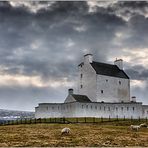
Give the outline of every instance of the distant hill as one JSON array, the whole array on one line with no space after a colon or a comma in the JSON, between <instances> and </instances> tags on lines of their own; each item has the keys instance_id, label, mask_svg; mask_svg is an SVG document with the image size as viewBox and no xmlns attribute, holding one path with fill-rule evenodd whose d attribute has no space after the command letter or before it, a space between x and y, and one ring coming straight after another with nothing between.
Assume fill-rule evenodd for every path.
<instances>
[{"instance_id":1,"label":"distant hill","mask_svg":"<svg viewBox=\"0 0 148 148\"><path fill-rule=\"evenodd\" d=\"M13 120L23 118L34 118L34 112L24 111L20 111L10 110L0 109L0 120Z\"/></svg>"}]
</instances>

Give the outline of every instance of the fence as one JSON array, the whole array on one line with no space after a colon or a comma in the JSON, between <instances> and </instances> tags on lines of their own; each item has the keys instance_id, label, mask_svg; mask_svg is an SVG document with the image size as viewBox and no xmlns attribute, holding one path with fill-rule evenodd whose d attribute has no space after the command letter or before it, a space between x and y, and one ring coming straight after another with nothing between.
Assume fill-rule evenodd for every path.
<instances>
[{"instance_id":1,"label":"fence","mask_svg":"<svg viewBox=\"0 0 148 148\"><path fill-rule=\"evenodd\" d=\"M66 117L60 118L43 118L45 119L41 118L37 119L36 118L32 119L22 119L12 120L2 121L0 122L0 126L5 125L14 125L25 124L29 124L46 123L57 123L61 124L76 123L104 123L102 124L106 123L110 123L113 122L117 123L121 122L134 123L146 122L147 124L147 118L144 119L139 117L139 119L134 119L131 117L130 119L126 119L125 117L121 119L122 118L118 118L118 116L115 118L110 118L110 116L107 118L102 118L104 117L98 118L85 117L81 118L64 118Z\"/></svg>"}]
</instances>

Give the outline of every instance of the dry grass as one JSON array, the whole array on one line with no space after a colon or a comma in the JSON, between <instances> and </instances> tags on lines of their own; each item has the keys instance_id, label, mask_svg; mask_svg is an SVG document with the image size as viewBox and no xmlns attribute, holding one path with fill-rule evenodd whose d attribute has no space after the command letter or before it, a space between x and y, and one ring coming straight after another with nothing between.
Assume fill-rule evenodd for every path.
<instances>
[{"instance_id":1,"label":"dry grass","mask_svg":"<svg viewBox=\"0 0 148 148\"><path fill-rule=\"evenodd\" d=\"M1 126L0 129L0 146L4 146L2 147L9 146L13 147L20 146L18 147L23 146L23 147L30 146L38 147L43 146L55 146L53 147L59 146L64 147L69 146L67 147L76 146L89 146L93 147L98 146L147 146L148 148L148 128L143 128L139 130L138 132L132 131L131 132L128 126L102 125L96 124L32 124L30 125L23 125ZM71 130L71 134L69 135L65 135L61 136L61 129L65 127L69 127Z\"/></svg>"}]
</instances>

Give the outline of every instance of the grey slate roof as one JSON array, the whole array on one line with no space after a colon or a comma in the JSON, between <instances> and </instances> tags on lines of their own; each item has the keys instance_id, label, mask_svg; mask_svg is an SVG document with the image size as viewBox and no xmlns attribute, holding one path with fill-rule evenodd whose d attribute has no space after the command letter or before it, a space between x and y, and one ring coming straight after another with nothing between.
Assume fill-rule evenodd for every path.
<instances>
[{"instance_id":1,"label":"grey slate roof","mask_svg":"<svg viewBox=\"0 0 148 148\"><path fill-rule=\"evenodd\" d=\"M87 96L83 95L72 94L73 98L78 102L91 102L91 101Z\"/></svg>"},{"instance_id":2,"label":"grey slate roof","mask_svg":"<svg viewBox=\"0 0 148 148\"><path fill-rule=\"evenodd\" d=\"M93 67L97 74L110 76L115 77L123 78L128 79L129 79L129 78L126 73L122 70L121 70L115 65L114 65L103 63L92 61L94 62L90 63L92 67Z\"/></svg>"}]
</instances>

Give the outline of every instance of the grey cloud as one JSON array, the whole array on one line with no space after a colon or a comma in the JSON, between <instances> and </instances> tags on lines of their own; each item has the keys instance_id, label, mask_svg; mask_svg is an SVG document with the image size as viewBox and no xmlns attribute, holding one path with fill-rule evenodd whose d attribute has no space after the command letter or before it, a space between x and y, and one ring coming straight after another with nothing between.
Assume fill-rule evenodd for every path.
<instances>
[{"instance_id":1,"label":"grey cloud","mask_svg":"<svg viewBox=\"0 0 148 148\"><path fill-rule=\"evenodd\" d=\"M105 8L97 6L96 11L91 13L89 11L89 7L87 2L57 2L53 3L48 7L39 9L35 14L29 10L33 5L39 5L36 3L30 3L29 7L22 5L16 7L11 5L9 2L0 2L0 65L8 68L2 71L6 74L20 74L29 76L38 75L45 81L49 79L55 80L67 77L69 81L75 82L77 74L77 66L81 61L85 49L89 49L94 55L94 59L98 59L98 61L106 62L112 50L119 50L120 48L127 47L133 49L136 47L147 47L147 32L146 27L148 23L146 18L141 14L134 14L127 23L122 17L118 17L119 9L123 9L128 8L131 14L133 9L137 9L142 11L146 8L142 2L140 4L136 3L133 8L130 3L119 3ZM60 92L52 93L52 88L49 88L49 94L45 87L45 91L38 87L39 98L50 97L59 95L63 96L65 91L67 95L67 89L64 85ZM22 95L21 103L25 98L32 99L37 95L36 91L30 92L31 88L26 88L19 90L21 94L18 94L18 99ZM125 31L130 36L127 38L122 40L120 46L115 45L113 42L117 31ZM147 76L147 70L142 69L142 74L132 68L127 71L133 79L139 79ZM17 92L6 88L4 89L14 94L13 98L17 97ZM6 92L1 98L6 98L7 102L9 97ZM85 27L84 31L78 31L76 27ZM33 108L35 102L39 102L40 99L31 103ZM69 40L73 43L69 46L68 46ZM46 1L43 5L49 4ZM24 95L28 93L28 96Z\"/></svg>"}]
</instances>

